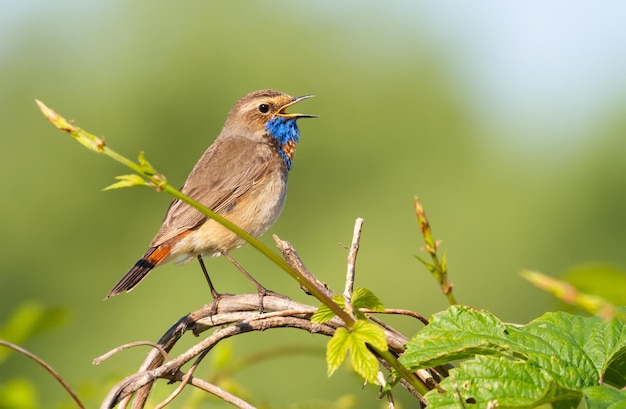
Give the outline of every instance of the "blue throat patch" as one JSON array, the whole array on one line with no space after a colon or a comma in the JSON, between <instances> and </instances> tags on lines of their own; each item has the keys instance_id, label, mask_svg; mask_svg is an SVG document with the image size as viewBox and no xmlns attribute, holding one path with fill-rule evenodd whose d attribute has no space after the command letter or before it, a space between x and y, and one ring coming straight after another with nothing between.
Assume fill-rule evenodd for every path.
<instances>
[{"instance_id":1,"label":"blue throat patch","mask_svg":"<svg viewBox=\"0 0 626 409\"><path fill-rule=\"evenodd\" d=\"M300 138L299 130L296 122L296 118L275 117L266 123L265 129L273 138L277 140L279 148L279 152L285 161L288 169L291 169L291 159L282 148L289 142L297 143Z\"/></svg>"}]
</instances>

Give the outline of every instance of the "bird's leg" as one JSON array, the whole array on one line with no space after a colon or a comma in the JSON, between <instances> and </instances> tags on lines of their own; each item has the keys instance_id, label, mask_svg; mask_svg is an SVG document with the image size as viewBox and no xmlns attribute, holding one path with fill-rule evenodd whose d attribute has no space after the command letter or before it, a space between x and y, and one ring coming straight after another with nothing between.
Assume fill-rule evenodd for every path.
<instances>
[{"instance_id":1,"label":"bird's leg","mask_svg":"<svg viewBox=\"0 0 626 409\"><path fill-rule=\"evenodd\" d=\"M267 289L262 285L255 279L226 251L222 251L221 254L243 273L256 287L259 295L259 311L263 313L263 298L267 295L274 295L285 298L284 296Z\"/></svg>"},{"instance_id":2,"label":"bird's leg","mask_svg":"<svg viewBox=\"0 0 626 409\"><path fill-rule=\"evenodd\" d=\"M222 296L222 294L221 294L216 291L210 278L207 270L204 263L201 255L198 255L197 258L198 260L205 277L208 284L209 285L212 297L216 303Z\"/></svg>"}]
</instances>

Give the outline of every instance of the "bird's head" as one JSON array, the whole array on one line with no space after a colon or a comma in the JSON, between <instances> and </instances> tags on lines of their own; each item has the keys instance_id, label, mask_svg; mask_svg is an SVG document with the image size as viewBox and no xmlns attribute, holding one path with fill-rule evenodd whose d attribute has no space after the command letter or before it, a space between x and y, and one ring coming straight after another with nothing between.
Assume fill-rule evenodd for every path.
<instances>
[{"instance_id":1,"label":"bird's head","mask_svg":"<svg viewBox=\"0 0 626 409\"><path fill-rule=\"evenodd\" d=\"M287 108L305 99L313 97L313 95L307 95L299 97L294 97L278 91L270 90L259 90L245 96L234 105L229 114L222 132L239 137L246 137L257 140L266 140L269 136L290 169L295 148L300 136L296 120L300 118L315 118L315 115L292 113L286 112Z\"/></svg>"}]
</instances>

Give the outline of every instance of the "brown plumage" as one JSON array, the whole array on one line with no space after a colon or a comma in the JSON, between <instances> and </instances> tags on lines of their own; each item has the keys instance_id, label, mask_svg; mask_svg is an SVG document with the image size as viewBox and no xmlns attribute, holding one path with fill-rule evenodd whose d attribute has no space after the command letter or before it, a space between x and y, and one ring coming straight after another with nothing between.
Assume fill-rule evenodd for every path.
<instances>
[{"instance_id":1,"label":"brown plumage","mask_svg":"<svg viewBox=\"0 0 626 409\"><path fill-rule=\"evenodd\" d=\"M184 184L181 191L245 230L256 238L266 232L279 216L286 198L288 172L299 135L295 121L299 118L314 116L310 115L285 113L286 108L310 96L295 98L281 92L270 90L262 90L248 94L236 103L230 111L222 130L214 142L204 153L192 170ZM155 267L173 260L184 263L196 257L213 257L242 246L245 242L227 229L181 201L175 200L171 203L160 228L143 257L135 264L107 295L106 298L131 290Z\"/></svg>"}]
</instances>

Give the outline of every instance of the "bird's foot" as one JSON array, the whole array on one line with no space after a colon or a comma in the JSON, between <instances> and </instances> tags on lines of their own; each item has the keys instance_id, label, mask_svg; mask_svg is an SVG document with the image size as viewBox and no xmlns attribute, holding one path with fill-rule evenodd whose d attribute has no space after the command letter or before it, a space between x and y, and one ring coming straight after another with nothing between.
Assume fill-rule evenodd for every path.
<instances>
[{"instance_id":1,"label":"bird's foot","mask_svg":"<svg viewBox=\"0 0 626 409\"><path fill-rule=\"evenodd\" d=\"M222 299L232 295L233 294L223 293L217 293L214 289L211 293L213 300L210 305L211 305L211 316L216 315L218 312L219 303Z\"/></svg>"},{"instance_id":2,"label":"bird's foot","mask_svg":"<svg viewBox=\"0 0 626 409\"><path fill-rule=\"evenodd\" d=\"M291 299L288 296L269 290L264 287L260 286L258 289L259 303L258 305L259 309L259 313L263 313L264 309L263 300L266 296L272 296L289 300Z\"/></svg>"}]
</instances>

